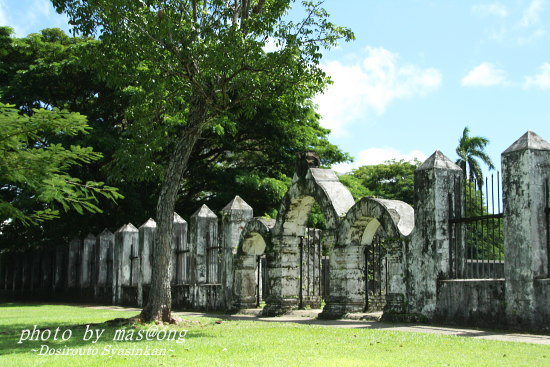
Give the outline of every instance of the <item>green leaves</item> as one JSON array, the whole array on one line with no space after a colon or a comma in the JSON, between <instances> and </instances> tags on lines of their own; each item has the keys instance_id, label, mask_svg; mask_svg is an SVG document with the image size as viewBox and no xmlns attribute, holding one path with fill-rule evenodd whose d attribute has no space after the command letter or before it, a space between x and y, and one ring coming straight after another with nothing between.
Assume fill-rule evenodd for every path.
<instances>
[{"instance_id":1,"label":"green leaves","mask_svg":"<svg viewBox=\"0 0 550 367\"><path fill-rule=\"evenodd\" d=\"M480 189L483 185L483 175L478 160L479 159L486 164L490 170L495 168L489 156L485 152L485 148L489 141L487 138L474 136L470 136L470 131L468 127L465 127L456 150L456 152L459 158L456 162L462 169L466 178L470 179L471 181L475 181Z\"/></svg>"},{"instance_id":2,"label":"green leaves","mask_svg":"<svg viewBox=\"0 0 550 367\"><path fill-rule=\"evenodd\" d=\"M11 105L0 103L0 158L0 221L17 220L29 225L57 217L60 211L55 206L59 206L65 211L73 209L82 215L85 211L95 213L102 211L97 205L98 195L113 201L122 198L117 189L100 182L89 181L85 183L67 173L72 167L90 163L98 160L103 156L90 148L71 145L68 149L57 143L50 143L52 139L86 133L90 130L85 117L79 114L55 109L51 111L42 109L33 111L33 115L29 116L21 113ZM30 198L30 205L24 205L24 198Z\"/></svg>"},{"instance_id":3,"label":"green leaves","mask_svg":"<svg viewBox=\"0 0 550 367\"><path fill-rule=\"evenodd\" d=\"M367 166L363 166L356 169L350 174L340 176L340 181L349 188L356 200L365 196L372 196L387 199L401 200L411 205L414 205L414 172L421 163L417 160L413 163L402 160L398 161L394 160L390 160L382 164Z\"/></svg>"}]
</instances>

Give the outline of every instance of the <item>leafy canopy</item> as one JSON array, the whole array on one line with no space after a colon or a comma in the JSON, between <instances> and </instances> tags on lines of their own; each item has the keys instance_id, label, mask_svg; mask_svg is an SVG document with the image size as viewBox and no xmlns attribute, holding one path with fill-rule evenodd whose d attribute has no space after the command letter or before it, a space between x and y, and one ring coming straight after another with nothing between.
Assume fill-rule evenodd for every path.
<instances>
[{"instance_id":1,"label":"leafy canopy","mask_svg":"<svg viewBox=\"0 0 550 367\"><path fill-rule=\"evenodd\" d=\"M400 200L414 206L414 172L419 166L421 162L417 160L411 162L403 161L389 160L383 164L362 166L352 171L350 174L342 175L339 178L342 183L347 186L356 200L368 196L376 197L388 199Z\"/></svg>"},{"instance_id":2,"label":"leafy canopy","mask_svg":"<svg viewBox=\"0 0 550 367\"><path fill-rule=\"evenodd\" d=\"M101 158L101 154L93 151L92 148L75 145L65 148L61 144L51 143L52 139L61 136L73 136L90 131L85 118L81 114L55 110L34 110L31 116L24 114L12 106L0 103L0 158L0 221L17 220L27 224L32 224L57 217L60 213L55 204L65 210L73 209L81 214L85 211L94 213L102 211L96 204L98 194L114 201L122 197L115 188L106 186L101 182L90 181L84 182L68 173L69 169L74 166L93 162ZM38 207L32 203L39 203Z\"/></svg>"}]
</instances>

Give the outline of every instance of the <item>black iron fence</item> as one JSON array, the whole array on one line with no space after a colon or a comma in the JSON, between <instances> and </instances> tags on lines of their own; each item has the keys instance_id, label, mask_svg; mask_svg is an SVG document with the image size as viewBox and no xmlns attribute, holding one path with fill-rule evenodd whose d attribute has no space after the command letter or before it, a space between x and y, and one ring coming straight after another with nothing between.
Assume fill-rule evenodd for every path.
<instances>
[{"instance_id":1,"label":"black iron fence","mask_svg":"<svg viewBox=\"0 0 550 367\"><path fill-rule=\"evenodd\" d=\"M385 304L385 296L387 292L387 285L388 281L387 274L387 260L386 251L382 234L375 235L371 244L364 247L364 254L365 266L364 270L365 274L365 289L366 299L364 311L377 311L382 310Z\"/></svg>"},{"instance_id":2,"label":"black iron fence","mask_svg":"<svg viewBox=\"0 0 550 367\"><path fill-rule=\"evenodd\" d=\"M449 277L463 279L504 278L504 240L503 233L500 174L498 173L485 178L484 182L466 181L464 185L462 180L456 179L454 183L454 192L449 192L449 235L450 239L449 254Z\"/></svg>"}]
</instances>

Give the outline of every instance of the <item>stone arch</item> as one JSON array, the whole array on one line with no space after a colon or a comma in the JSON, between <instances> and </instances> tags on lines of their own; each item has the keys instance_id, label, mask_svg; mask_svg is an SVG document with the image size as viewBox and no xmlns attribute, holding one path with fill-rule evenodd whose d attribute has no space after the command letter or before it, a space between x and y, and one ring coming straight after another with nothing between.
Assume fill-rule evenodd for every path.
<instances>
[{"instance_id":1,"label":"stone arch","mask_svg":"<svg viewBox=\"0 0 550 367\"><path fill-rule=\"evenodd\" d=\"M271 242L271 231L275 223L274 219L254 218L247 222L241 233L236 255L235 256L233 293L234 291L234 306L239 309L256 307L256 290L257 282L256 278L257 256L264 254L265 250Z\"/></svg>"},{"instance_id":2,"label":"stone arch","mask_svg":"<svg viewBox=\"0 0 550 367\"><path fill-rule=\"evenodd\" d=\"M365 291L365 260L363 252L364 246L371 244L377 231L382 228L387 239L388 277L388 294L395 295L399 294L398 298L403 297L405 293L405 265L404 250L405 244L409 239L414 227L414 209L403 201L372 198L362 198L348 211L339 228L338 235L338 240L330 259L330 295L322 314L323 318L338 318L349 312L363 312L366 298Z\"/></svg>"},{"instance_id":3,"label":"stone arch","mask_svg":"<svg viewBox=\"0 0 550 367\"><path fill-rule=\"evenodd\" d=\"M299 283L299 250L300 236L304 236L308 218L314 203L317 202L326 219L327 227L323 234L323 242L327 245L334 245L336 241L336 232L341 220L348 210L354 203L353 197L349 191L338 179L334 172L327 169L309 168L303 177L295 174L290 188L284 197L272 234L271 242L266 250L269 282L269 294L264 311L264 315L269 316L279 315L298 307Z\"/></svg>"}]
</instances>

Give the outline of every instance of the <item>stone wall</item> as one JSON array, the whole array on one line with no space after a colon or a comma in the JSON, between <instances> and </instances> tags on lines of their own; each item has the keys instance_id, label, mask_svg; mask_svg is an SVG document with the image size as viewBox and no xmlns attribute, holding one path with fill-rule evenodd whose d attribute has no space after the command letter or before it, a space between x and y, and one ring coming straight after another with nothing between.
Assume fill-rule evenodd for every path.
<instances>
[{"instance_id":1,"label":"stone wall","mask_svg":"<svg viewBox=\"0 0 550 367\"><path fill-rule=\"evenodd\" d=\"M171 259L172 299L175 307L194 309L230 309L256 306L259 288L257 284L259 256L265 256L268 294L264 315L277 315L299 307L320 305L322 295L327 303L321 316L331 318L363 310L366 304L365 249L379 230L386 236L384 261L388 263L384 273L386 293L384 312L390 319L423 320L482 326L550 330L550 196L547 192L550 178L550 144L529 130L502 154L504 225L504 261L493 261L484 276L497 275L497 279L452 279L473 263L466 259L465 231L452 229L451 219L457 220L456 214L464 213L464 177L460 168L438 150L415 171L415 210L407 204L394 200L363 198L356 203L333 171L316 167L302 168L294 177L290 188L284 198L276 222L252 217L252 209L238 196L221 210L221 217L204 205L187 222L175 213ZM9 300L22 299L98 302L142 306L149 294L156 225L151 218L138 229L130 223L120 227L114 234L106 230L96 236L91 234L54 247L26 252L0 253L0 297ZM300 245L305 235L307 220L314 203L318 203L328 223L322 237L322 245L331 251L328 294L310 285L319 283L320 269L314 269L309 279L300 274L300 268L310 264L300 256ZM304 287L309 286L318 291L304 295Z\"/></svg>"},{"instance_id":2,"label":"stone wall","mask_svg":"<svg viewBox=\"0 0 550 367\"><path fill-rule=\"evenodd\" d=\"M444 280L439 282L437 293L437 301L435 310L433 320L437 322L441 322L480 327L501 328L506 327L505 302L505 283L503 279L458 279L456 280Z\"/></svg>"},{"instance_id":3,"label":"stone wall","mask_svg":"<svg viewBox=\"0 0 550 367\"><path fill-rule=\"evenodd\" d=\"M450 227L451 212L464 212L463 208L451 208L464 200L452 196L461 194L452 186L463 180L461 171L447 158L439 152L434 153L415 173L416 211L416 225L409 253L408 313L419 314L426 319L449 323L458 323L477 326L500 327L529 330L550 330L550 273L549 254L550 248L548 215L549 201L547 187L550 176L550 144L534 133L529 131L512 144L502 155L504 252L505 260L483 264L488 272L477 274L480 278L492 274L502 278L451 280L454 275L450 271L449 246L451 235L458 236L456 254L464 254L465 242L463 233L451 234ZM465 267L473 264L464 261ZM455 174L455 179L448 178ZM459 269L455 274L463 272Z\"/></svg>"},{"instance_id":4,"label":"stone wall","mask_svg":"<svg viewBox=\"0 0 550 367\"><path fill-rule=\"evenodd\" d=\"M131 306L144 306L150 290L156 223L152 218L137 229L130 223L122 226L114 234L106 229L97 236L89 234L83 239L74 238L70 243L46 249L0 254L0 299L107 303ZM173 306L177 308L219 310L231 308L233 279L233 263L241 232L248 220L252 218L252 209L238 196L222 210L223 217L220 234L218 216L204 205L191 217L189 229L186 221L175 213L172 240L172 292Z\"/></svg>"}]
</instances>

